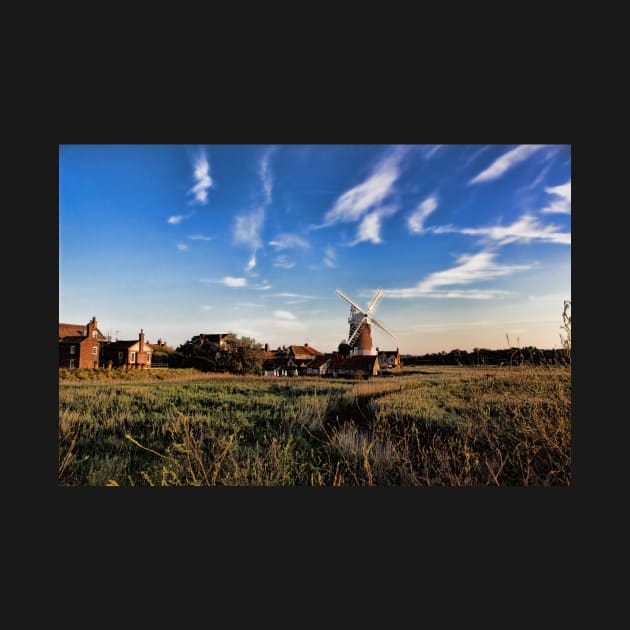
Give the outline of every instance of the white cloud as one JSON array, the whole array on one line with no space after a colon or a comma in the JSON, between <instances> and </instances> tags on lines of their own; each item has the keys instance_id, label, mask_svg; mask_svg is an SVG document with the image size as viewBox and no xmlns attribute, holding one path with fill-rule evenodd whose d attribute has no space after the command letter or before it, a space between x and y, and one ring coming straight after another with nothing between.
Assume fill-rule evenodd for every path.
<instances>
[{"instance_id":1,"label":"white cloud","mask_svg":"<svg viewBox=\"0 0 630 630\"><path fill-rule=\"evenodd\" d=\"M187 247L189 246L184 243L179 242L176 246L177 246L178 250L182 251L186 251L190 248Z\"/></svg>"},{"instance_id":2,"label":"white cloud","mask_svg":"<svg viewBox=\"0 0 630 630\"><path fill-rule=\"evenodd\" d=\"M278 235L272 240L268 244L278 250L297 248L302 249L310 248L310 243L303 238L294 234L284 233Z\"/></svg>"},{"instance_id":3,"label":"white cloud","mask_svg":"<svg viewBox=\"0 0 630 630\"><path fill-rule=\"evenodd\" d=\"M272 288L272 286L273 285L269 284L267 280L263 280L261 285L254 287L257 290L268 290Z\"/></svg>"},{"instance_id":4,"label":"white cloud","mask_svg":"<svg viewBox=\"0 0 630 630\"><path fill-rule=\"evenodd\" d=\"M336 201L333 207L325 214L323 227L332 225L339 222L348 222L357 221L369 210L382 202L391 191L394 184L400 175L400 163L405 152L401 149L397 149L390 154L377 165L368 179L342 194Z\"/></svg>"},{"instance_id":5,"label":"white cloud","mask_svg":"<svg viewBox=\"0 0 630 630\"><path fill-rule=\"evenodd\" d=\"M381 243L380 232L382 225L382 219L392 215L396 212L395 206L386 206L373 211L366 215L361 222L357 231L357 238L349 244L352 246L364 241L368 241L376 244Z\"/></svg>"},{"instance_id":6,"label":"white cloud","mask_svg":"<svg viewBox=\"0 0 630 630\"><path fill-rule=\"evenodd\" d=\"M173 215L168 218L167 221L170 224L178 224L182 222L182 221L191 217L195 213L190 213L186 215Z\"/></svg>"},{"instance_id":7,"label":"white cloud","mask_svg":"<svg viewBox=\"0 0 630 630\"><path fill-rule=\"evenodd\" d=\"M288 311L282 310L275 310L277 311L273 311L273 316L278 319L287 320L295 320L297 319L295 315Z\"/></svg>"},{"instance_id":8,"label":"white cloud","mask_svg":"<svg viewBox=\"0 0 630 630\"><path fill-rule=\"evenodd\" d=\"M550 213L571 214L571 179L565 184L553 187L545 187L545 192L557 198L550 202L552 203L539 211L542 213Z\"/></svg>"},{"instance_id":9,"label":"white cloud","mask_svg":"<svg viewBox=\"0 0 630 630\"><path fill-rule=\"evenodd\" d=\"M422 202L414 212L408 217L407 221L408 227L411 233L422 233L424 229L423 223L426 219L437 207L437 198L434 196L430 196Z\"/></svg>"},{"instance_id":10,"label":"white cloud","mask_svg":"<svg viewBox=\"0 0 630 630\"><path fill-rule=\"evenodd\" d=\"M250 214L238 215L235 219L233 236L236 243L246 245L252 248L252 252L245 270L249 271L255 267L256 263L256 252L262 245L261 237L260 235L265 215L264 207L261 207Z\"/></svg>"},{"instance_id":11,"label":"white cloud","mask_svg":"<svg viewBox=\"0 0 630 630\"><path fill-rule=\"evenodd\" d=\"M250 257L246 266L244 269L247 272L251 271L256 265L256 252L254 251Z\"/></svg>"},{"instance_id":12,"label":"white cloud","mask_svg":"<svg viewBox=\"0 0 630 630\"><path fill-rule=\"evenodd\" d=\"M206 204L208 195L207 191L213 186L213 181L209 174L209 164L204 150L202 150L195 161L194 166L193 177L195 184L190 190L189 192L194 194L195 200L202 204Z\"/></svg>"},{"instance_id":13,"label":"white cloud","mask_svg":"<svg viewBox=\"0 0 630 630\"><path fill-rule=\"evenodd\" d=\"M272 148L267 151L261 160L260 171L260 175L263 187L263 190L265 197L266 204L270 204L272 199L272 195L273 181L269 165L269 161L274 149Z\"/></svg>"},{"instance_id":14,"label":"white cloud","mask_svg":"<svg viewBox=\"0 0 630 630\"><path fill-rule=\"evenodd\" d=\"M247 279L243 277L238 277L226 276L222 280L218 281L229 287L242 287L247 286Z\"/></svg>"},{"instance_id":15,"label":"white cloud","mask_svg":"<svg viewBox=\"0 0 630 630\"><path fill-rule=\"evenodd\" d=\"M213 307L210 305L201 305L201 309L205 311L209 311L212 310Z\"/></svg>"},{"instance_id":16,"label":"white cloud","mask_svg":"<svg viewBox=\"0 0 630 630\"><path fill-rule=\"evenodd\" d=\"M190 235L189 234L188 239L192 240L196 240L209 241L213 238L202 234L197 234L195 235Z\"/></svg>"},{"instance_id":17,"label":"white cloud","mask_svg":"<svg viewBox=\"0 0 630 630\"><path fill-rule=\"evenodd\" d=\"M329 268L334 268L336 265L336 252L332 246L327 246L324 253L324 257L322 261L323 265Z\"/></svg>"},{"instance_id":18,"label":"white cloud","mask_svg":"<svg viewBox=\"0 0 630 630\"><path fill-rule=\"evenodd\" d=\"M264 306L262 304L254 303L240 303L233 307L234 308L236 309L241 307L246 308L256 308Z\"/></svg>"},{"instance_id":19,"label":"white cloud","mask_svg":"<svg viewBox=\"0 0 630 630\"><path fill-rule=\"evenodd\" d=\"M520 145L509 151L498 158L487 168L469 181L469 184L492 180L501 176L509 169L528 158L534 153L546 145Z\"/></svg>"},{"instance_id":20,"label":"white cloud","mask_svg":"<svg viewBox=\"0 0 630 630\"><path fill-rule=\"evenodd\" d=\"M509 226L497 226L477 228L458 228L451 226L442 226L434 228L431 231L437 234L446 233L458 233L485 237L491 240L497 241L500 246L515 242L547 241L553 243L571 245L571 234L567 232L560 232L561 227L554 225L542 225L538 219L526 213Z\"/></svg>"},{"instance_id":21,"label":"white cloud","mask_svg":"<svg viewBox=\"0 0 630 630\"><path fill-rule=\"evenodd\" d=\"M426 278L413 287L400 289L386 289L383 297L398 298L429 297L444 298L488 299L494 297L507 294L505 291L469 289L441 289L444 287L471 284L480 281L490 280L517 272L530 269L533 265L502 265L494 262L496 252L485 250L473 255L462 255L457 260L457 265L449 269L429 274Z\"/></svg>"},{"instance_id":22,"label":"white cloud","mask_svg":"<svg viewBox=\"0 0 630 630\"><path fill-rule=\"evenodd\" d=\"M290 269L295 267L295 262L289 261L287 255L281 255L277 256L272 265L277 268Z\"/></svg>"}]
</instances>

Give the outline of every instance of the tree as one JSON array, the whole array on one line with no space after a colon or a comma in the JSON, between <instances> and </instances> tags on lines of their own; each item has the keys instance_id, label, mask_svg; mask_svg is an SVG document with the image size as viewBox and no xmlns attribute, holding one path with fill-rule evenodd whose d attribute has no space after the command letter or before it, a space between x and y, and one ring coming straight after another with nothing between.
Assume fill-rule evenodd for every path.
<instances>
[{"instance_id":1,"label":"tree","mask_svg":"<svg viewBox=\"0 0 630 630\"><path fill-rule=\"evenodd\" d=\"M184 358L184 365L207 371L231 372L237 374L262 374L263 350L261 344L249 337L237 337L234 333L230 333L223 339L221 344L202 342L199 336L194 336L176 349Z\"/></svg>"},{"instance_id":2,"label":"tree","mask_svg":"<svg viewBox=\"0 0 630 630\"><path fill-rule=\"evenodd\" d=\"M218 353L217 368L226 371L238 374L261 374L263 370L263 350L261 344L254 339L249 337L239 337L231 334L223 340L223 345Z\"/></svg>"}]
</instances>

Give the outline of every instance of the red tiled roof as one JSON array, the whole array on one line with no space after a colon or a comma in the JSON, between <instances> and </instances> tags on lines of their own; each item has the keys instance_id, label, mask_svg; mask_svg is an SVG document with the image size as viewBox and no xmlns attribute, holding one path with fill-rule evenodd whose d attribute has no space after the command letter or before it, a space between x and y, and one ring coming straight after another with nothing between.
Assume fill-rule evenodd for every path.
<instances>
[{"instance_id":1,"label":"red tiled roof","mask_svg":"<svg viewBox=\"0 0 630 630\"><path fill-rule=\"evenodd\" d=\"M331 355L325 355L325 354L316 357L306 365L307 368L313 368L317 369L324 365L331 357Z\"/></svg>"},{"instance_id":2,"label":"red tiled roof","mask_svg":"<svg viewBox=\"0 0 630 630\"><path fill-rule=\"evenodd\" d=\"M59 339L63 339L65 341L79 341L87 336L87 324L79 324L59 323ZM97 327L96 330L98 334L97 339L99 341L106 341L105 337Z\"/></svg>"},{"instance_id":3,"label":"red tiled roof","mask_svg":"<svg viewBox=\"0 0 630 630\"><path fill-rule=\"evenodd\" d=\"M305 358L317 356L321 356L325 354L309 346L290 345L290 349L296 357Z\"/></svg>"}]
</instances>

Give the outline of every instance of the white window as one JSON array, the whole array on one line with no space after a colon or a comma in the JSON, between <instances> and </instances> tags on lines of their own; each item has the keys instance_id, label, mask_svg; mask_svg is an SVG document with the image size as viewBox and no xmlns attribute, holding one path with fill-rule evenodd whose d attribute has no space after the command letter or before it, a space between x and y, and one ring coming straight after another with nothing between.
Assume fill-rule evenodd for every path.
<instances>
[{"instance_id":1,"label":"white window","mask_svg":"<svg viewBox=\"0 0 630 630\"><path fill-rule=\"evenodd\" d=\"M70 359L69 362L69 366L70 368L74 368L75 366L75 361L74 359Z\"/></svg>"},{"instance_id":2,"label":"white window","mask_svg":"<svg viewBox=\"0 0 630 630\"><path fill-rule=\"evenodd\" d=\"M119 352L118 353L118 360L120 363L123 359L123 352L121 351Z\"/></svg>"},{"instance_id":3,"label":"white window","mask_svg":"<svg viewBox=\"0 0 630 630\"><path fill-rule=\"evenodd\" d=\"M95 330L92 331L92 336L93 338L97 338L97 331Z\"/></svg>"},{"instance_id":4,"label":"white window","mask_svg":"<svg viewBox=\"0 0 630 630\"><path fill-rule=\"evenodd\" d=\"M98 353L98 348L97 346L93 346L92 349L92 353L93 355L97 355Z\"/></svg>"},{"instance_id":5,"label":"white window","mask_svg":"<svg viewBox=\"0 0 630 630\"><path fill-rule=\"evenodd\" d=\"M76 353L76 349L75 345L71 345L70 348L70 354L73 355Z\"/></svg>"},{"instance_id":6,"label":"white window","mask_svg":"<svg viewBox=\"0 0 630 630\"><path fill-rule=\"evenodd\" d=\"M135 363L136 361L136 352L134 351L133 350L130 354L130 363Z\"/></svg>"},{"instance_id":7,"label":"white window","mask_svg":"<svg viewBox=\"0 0 630 630\"><path fill-rule=\"evenodd\" d=\"M146 360L147 364L150 364L151 360L151 354L152 353L148 352L146 354Z\"/></svg>"}]
</instances>

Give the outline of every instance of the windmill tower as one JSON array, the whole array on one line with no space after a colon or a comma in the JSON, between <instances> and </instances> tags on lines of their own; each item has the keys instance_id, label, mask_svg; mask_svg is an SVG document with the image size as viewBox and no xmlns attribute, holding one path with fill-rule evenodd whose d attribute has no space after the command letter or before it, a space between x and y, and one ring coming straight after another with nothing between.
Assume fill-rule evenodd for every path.
<instances>
[{"instance_id":1,"label":"windmill tower","mask_svg":"<svg viewBox=\"0 0 630 630\"><path fill-rule=\"evenodd\" d=\"M351 347L352 356L369 356L373 355L372 348L371 324L375 325L392 338L395 339L394 335L384 327L382 323L375 319L372 315L381 299L384 293L383 289L378 289L372 298L365 311L354 302L339 289L336 289L336 294L350 305L350 313L348 319L349 327L350 325L347 344Z\"/></svg>"}]
</instances>

